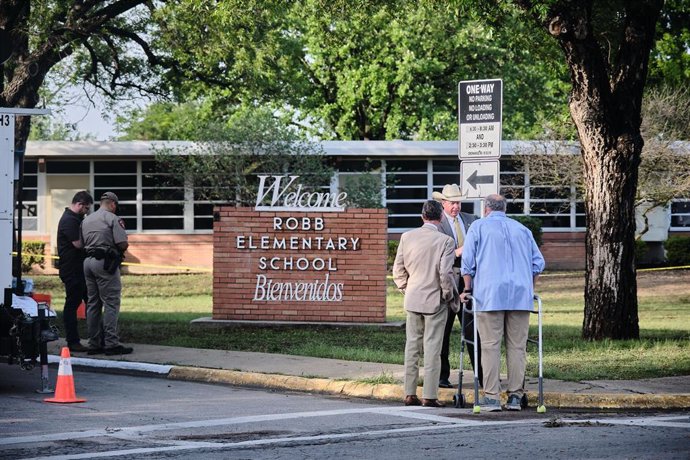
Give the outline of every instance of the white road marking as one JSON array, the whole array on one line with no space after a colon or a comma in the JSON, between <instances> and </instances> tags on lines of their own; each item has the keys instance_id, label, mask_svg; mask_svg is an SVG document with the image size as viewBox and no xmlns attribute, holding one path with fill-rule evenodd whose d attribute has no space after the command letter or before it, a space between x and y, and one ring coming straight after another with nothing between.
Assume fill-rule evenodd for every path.
<instances>
[{"instance_id":1,"label":"white road marking","mask_svg":"<svg viewBox=\"0 0 690 460\"><path fill-rule=\"evenodd\" d=\"M424 413L434 409L416 407L369 406L355 409L345 409L277 414L272 414L192 421L128 427L112 427L104 429L55 433L39 435L0 438L0 446L5 445L57 441L62 441L114 435L123 436L131 435L136 436L151 432L191 428L205 428L217 426L307 418L369 413L411 418L463 426L471 426L491 424L514 424L516 421L501 421L491 422L476 420L466 420Z\"/></svg>"},{"instance_id":2,"label":"white road marking","mask_svg":"<svg viewBox=\"0 0 690 460\"><path fill-rule=\"evenodd\" d=\"M345 440L358 437L377 437L408 433L427 432L467 427L527 424L542 424L547 421L541 415L537 418L514 420L487 420L478 418L470 420L444 416L431 409L414 407L367 406L362 408L261 415L172 423L60 433L32 436L24 436L0 439L0 445L11 445L51 441L67 441L95 437L107 437L159 444L151 447L41 457L31 460L58 460L113 457L122 456L209 449L234 449L283 444L296 444ZM260 422L331 416L340 416L353 414L375 414L412 419L435 423L431 425L415 426L359 432L259 439L236 442L216 442L154 439L146 437L147 433L188 428L202 428ZM564 423L595 423L620 425L674 427L690 429L690 417L686 415L668 416L631 418L563 419Z\"/></svg>"},{"instance_id":3,"label":"white road marking","mask_svg":"<svg viewBox=\"0 0 690 460\"><path fill-rule=\"evenodd\" d=\"M113 457L131 455L178 451L198 449L230 449L245 448L278 444L310 443L324 441L340 440L357 437L365 437L388 436L392 434L398 434L428 431L449 430L448 425L432 425L360 432L294 437L290 437L263 439L230 443L186 442L179 445L159 447L131 449L69 455L64 455L32 458L27 460L64 460ZM509 424L512 422L487 422L483 424ZM472 422L472 426L479 425Z\"/></svg>"}]
</instances>

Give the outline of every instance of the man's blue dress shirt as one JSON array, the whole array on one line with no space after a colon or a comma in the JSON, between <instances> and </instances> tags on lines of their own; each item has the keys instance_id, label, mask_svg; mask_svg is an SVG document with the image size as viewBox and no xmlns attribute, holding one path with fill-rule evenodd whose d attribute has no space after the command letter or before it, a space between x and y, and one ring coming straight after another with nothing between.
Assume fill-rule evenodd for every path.
<instances>
[{"instance_id":1,"label":"man's blue dress shirt","mask_svg":"<svg viewBox=\"0 0 690 460\"><path fill-rule=\"evenodd\" d=\"M461 271L462 275L470 274L473 278L474 307L478 311L521 310L533 310L533 277L543 271L545 262L530 230L515 220L507 217L504 212L492 211L488 216L472 223L466 237L463 250Z\"/></svg>"}]
</instances>

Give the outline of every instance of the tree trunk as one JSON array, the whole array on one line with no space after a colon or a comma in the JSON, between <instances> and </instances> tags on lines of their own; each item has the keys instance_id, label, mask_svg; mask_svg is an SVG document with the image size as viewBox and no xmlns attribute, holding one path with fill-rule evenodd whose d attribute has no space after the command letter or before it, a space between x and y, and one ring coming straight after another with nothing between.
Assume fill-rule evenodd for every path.
<instances>
[{"instance_id":1,"label":"tree trunk","mask_svg":"<svg viewBox=\"0 0 690 460\"><path fill-rule=\"evenodd\" d=\"M640 131L642 96L646 79L649 53L652 46L656 21L663 4L660 0L630 2L619 12L622 17L618 49L611 50L599 43L594 33L592 1L563 0L552 4L546 24L549 33L557 39L564 53L571 77L570 111L577 128L582 150L585 185L585 209L587 221L585 305L582 335L587 340L639 338L639 327L635 259L635 202L639 166L643 142ZM525 2L522 7L529 7L532 2Z\"/></svg>"},{"instance_id":2,"label":"tree trunk","mask_svg":"<svg viewBox=\"0 0 690 460\"><path fill-rule=\"evenodd\" d=\"M587 223L586 246L586 284L584 317L582 334L585 339L639 339L639 330L635 260L635 199L637 183L637 169L640 159L642 142L639 134L629 136L640 141L610 146L588 143L589 139L581 138L585 180L587 185L585 208ZM613 138L603 132L601 138Z\"/></svg>"}]
</instances>

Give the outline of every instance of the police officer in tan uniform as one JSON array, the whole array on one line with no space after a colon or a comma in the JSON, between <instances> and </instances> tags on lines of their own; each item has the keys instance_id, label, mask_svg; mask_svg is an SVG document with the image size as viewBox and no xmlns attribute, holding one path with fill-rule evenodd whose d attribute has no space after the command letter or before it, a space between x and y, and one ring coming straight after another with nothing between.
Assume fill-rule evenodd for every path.
<instances>
[{"instance_id":1,"label":"police officer in tan uniform","mask_svg":"<svg viewBox=\"0 0 690 460\"><path fill-rule=\"evenodd\" d=\"M118 197L112 192L105 192L101 197L99 209L85 218L81 227L81 235L86 254L84 266L88 297L87 314L87 323L89 338L89 355L104 353L108 355L132 354L133 348L123 346L119 340L117 325L121 298L120 264L128 247L127 235L124 226L124 222L115 213L118 203Z\"/></svg>"}]
</instances>

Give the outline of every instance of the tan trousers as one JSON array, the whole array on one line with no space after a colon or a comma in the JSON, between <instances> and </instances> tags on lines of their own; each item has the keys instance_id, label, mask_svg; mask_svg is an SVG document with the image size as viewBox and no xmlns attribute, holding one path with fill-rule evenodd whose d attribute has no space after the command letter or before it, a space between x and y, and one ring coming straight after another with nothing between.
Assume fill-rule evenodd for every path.
<instances>
[{"instance_id":1,"label":"tan trousers","mask_svg":"<svg viewBox=\"0 0 690 460\"><path fill-rule=\"evenodd\" d=\"M526 365L526 347L529 329L530 311L492 311L488 312L477 312L477 326L481 340L482 354L483 384L485 393L489 398L498 399L500 392L500 367L501 343L505 334L506 350L506 360L508 376L507 391L508 395L515 394L522 398L524 391L524 381Z\"/></svg>"},{"instance_id":2,"label":"tan trousers","mask_svg":"<svg viewBox=\"0 0 690 460\"><path fill-rule=\"evenodd\" d=\"M422 351L424 356L424 371L423 398L428 399L438 399L438 385L441 368L441 361L440 354L442 346L445 325L449 309L444 305L437 313L425 315L408 311L406 323L405 372L404 390L406 395L416 395L419 372L419 362Z\"/></svg>"}]
</instances>

